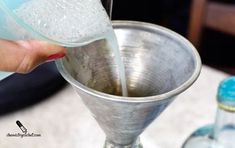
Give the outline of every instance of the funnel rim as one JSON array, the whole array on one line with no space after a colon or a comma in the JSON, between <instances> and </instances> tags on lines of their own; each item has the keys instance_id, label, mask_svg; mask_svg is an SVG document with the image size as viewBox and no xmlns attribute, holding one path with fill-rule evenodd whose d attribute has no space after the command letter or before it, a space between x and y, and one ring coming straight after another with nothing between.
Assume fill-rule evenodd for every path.
<instances>
[{"instance_id":1,"label":"funnel rim","mask_svg":"<svg viewBox=\"0 0 235 148\"><path fill-rule=\"evenodd\" d=\"M110 101L123 102L147 102L162 101L177 95L185 90L189 87L196 81L199 76L201 69L201 60L199 55L197 51L193 45L186 39L177 33L171 30L161 26L149 23L137 21L115 20L117 21L111 21L113 22L113 26L114 28L129 27L144 27L151 30L156 30L168 35L174 38L178 41L181 41L187 48L188 49L192 50L192 53L194 58L195 64L195 68L192 74L189 78L189 79L182 83L181 85L170 91L162 94L150 96L142 97L130 97L118 96L104 93L90 88L80 83L73 78L68 72L63 65L63 59L56 60L56 64L58 69L63 77L71 84L75 87L84 92L99 98L105 99Z\"/></svg>"}]
</instances>

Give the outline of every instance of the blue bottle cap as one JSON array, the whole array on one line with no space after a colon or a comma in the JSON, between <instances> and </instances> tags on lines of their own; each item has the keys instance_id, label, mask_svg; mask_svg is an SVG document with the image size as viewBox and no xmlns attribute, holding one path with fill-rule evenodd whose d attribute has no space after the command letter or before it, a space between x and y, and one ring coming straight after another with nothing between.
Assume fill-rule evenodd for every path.
<instances>
[{"instance_id":1,"label":"blue bottle cap","mask_svg":"<svg viewBox=\"0 0 235 148\"><path fill-rule=\"evenodd\" d=\"M229 77L222 81L219 86L218 90L217 99L219 107L220 108L227 111L234 112L235 112L235 76L231 77Z\"/></svg>"}]
</instances>

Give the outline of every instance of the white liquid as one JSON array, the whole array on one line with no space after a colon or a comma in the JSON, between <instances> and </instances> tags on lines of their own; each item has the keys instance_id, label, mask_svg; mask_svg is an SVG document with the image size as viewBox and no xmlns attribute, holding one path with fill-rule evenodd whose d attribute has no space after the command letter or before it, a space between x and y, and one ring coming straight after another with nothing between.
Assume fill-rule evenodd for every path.
<instances>
[{"instance_id":1,"label":"white liquid","mask_svg":"<svg viewBox=\"0 0 235 148\"><path fill-rule=\"evenodd\" d=\"M34 30L48 38L59 42L66 43L66 45L76 46L80 46L87 42L97 40L103 38L107 40L112 49L115 56L115 61L118 65L119 75L121 80L122 92L122 96L128 96L127 89L125 73L125 69L123 63L121 59L118 45L117 40L110 21L108 16L99 0L30 0L25 3L21 6L15 10L16 15L21 18L24 22L33 28Z\"/></svg>"},{"instance_id":2,"label":"white liquid","mask_svg":"<svg viewBox=\"0 0 235 148\"><path fill-rule=\"evenodd\" d=\"M108 29L112 27L107 15L99 0L31 0L27 1L14 11L18 17L20 17L27 24L33 28L34 30L50 39L65 43L75 43L73 46L81 44L89 40L95 40L95 38L105 33Z\"/></svg>"},{"instance_id":3,"label":"white liquid","mask_svg":"<svg viewBox=\"0 0 235 148\"><path fill-rule=\"evenodd\" d=\"M122 91L122 96L126 96L127 98L128 94L127 85L126 81L125 68L123 62L121 58L121 56L117 40L116 36L114 32L115 31L111 31L106 37L107 40L113 50L115 57L115 62L117 63L118 67L119 74L120 76Z\"/></svg>"}]
</instances>

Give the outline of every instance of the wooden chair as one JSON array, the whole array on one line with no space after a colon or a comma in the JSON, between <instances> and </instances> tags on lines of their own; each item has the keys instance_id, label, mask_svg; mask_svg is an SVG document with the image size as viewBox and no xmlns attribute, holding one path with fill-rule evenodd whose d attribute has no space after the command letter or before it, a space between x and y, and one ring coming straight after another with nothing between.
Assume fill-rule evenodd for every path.
<instances>
[{"instance_id":1,"label":"wooden chair","mask_svg":"<svg viewBox=\"0 0 235 148\"><path fill-rule=\"evenodd\" d=\"M215 2L208 0L192 0L191 11L189 24L188 35L188 39L197 47L199 47L200 43L200 38L202 34L203 28L204 27L212 28L212 29L220 31L233 35L235 35L235 5L222 3L223 2Z\"/></svg>"}]
</instances>

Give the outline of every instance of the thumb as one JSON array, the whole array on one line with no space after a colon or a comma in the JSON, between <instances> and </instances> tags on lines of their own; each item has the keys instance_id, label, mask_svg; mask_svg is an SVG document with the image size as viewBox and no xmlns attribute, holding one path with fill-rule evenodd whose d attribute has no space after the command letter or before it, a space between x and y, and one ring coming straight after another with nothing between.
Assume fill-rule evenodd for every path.
<instances>
[{"instance_id":1,"label":"thumb","mask_svg":"<svg viewBox=\"0 0 235 148\"><path fill-rule=\"evenodd\" d=\"M50 44L46 42L42 41L31 41L31 46L34 46L30 48L33 48L35 50L37 55L45 58L47 58L43 60L46 61L44 60L49 61L55 60L57 59L65 56L66 50L64 47L53 44Z\"/></svg>"},{"instance_id":2,"label":"thumb","mask_svg":"<svg viewBox=\"0 0 235 148\"><path fill-rule=\"evenodd\" d=\"M64 56L66 51L64 50L66 49L60 46L54 45L53 45L43 41L37 41L33 40L27 41L16 41L16 42L4 40L0 40L0 70L7 71L22 73L27 73L31 71L37 66L46 61L56 59Z\"/></svg>"},{"instance_id":3,"label":"thumb","mask_svg":"<svg viewBox=\"0 0 235 148\"><path fill-rule=\"evenodd\" d=\"M56 60L56 59L64 57L66 51L64 47L52 44L42 41L36 41L33 40L29 41L18 41L17 43L21 46L27 50L26 56L25 57L22 61L17 70L17 72L21 72L26 73L30 71L40 64L46 61L49 61Z\"/></svg>"}]
</instances>

